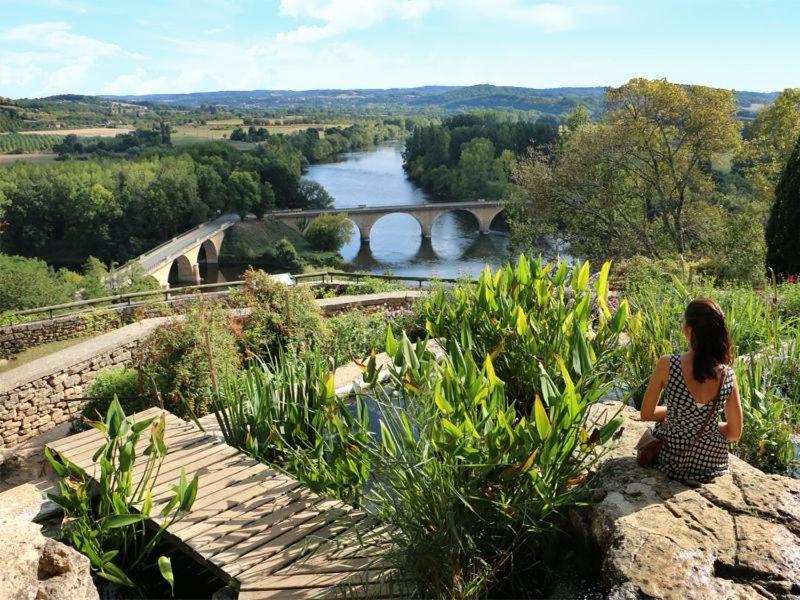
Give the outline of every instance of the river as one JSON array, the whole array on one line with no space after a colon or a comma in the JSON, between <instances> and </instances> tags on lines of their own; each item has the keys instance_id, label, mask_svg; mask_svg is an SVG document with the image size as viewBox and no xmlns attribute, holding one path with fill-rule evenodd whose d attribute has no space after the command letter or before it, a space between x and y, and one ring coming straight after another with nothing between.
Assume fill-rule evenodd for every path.
<instances>
[{"instance_id":1,"label":"river","mask_svg":"<svg viewBox=\"0 0 800 600\"><path fill-rule=\"evenodd\" d=\"M452 278L480 273L487 264L495 268L505 261L509 237L502 222L489 235L481 235L471 214L460 212L450 212L442 215L433 226L431 240L422 237L419 225L412 216L401 214L390 214L380 219L372 228L369 243L362 246L356 230L350 242L340 250L349 267L359 270L377 273L389 272L400 275ZM311 165L304 177L322 184L334 198L335 208L352 208L360 205L377 206L422 204L432 202L425 192L407 178L403 169L402 142L393 142L363 151L344 153L334 162Z\"/></svg>"}]
</instances>

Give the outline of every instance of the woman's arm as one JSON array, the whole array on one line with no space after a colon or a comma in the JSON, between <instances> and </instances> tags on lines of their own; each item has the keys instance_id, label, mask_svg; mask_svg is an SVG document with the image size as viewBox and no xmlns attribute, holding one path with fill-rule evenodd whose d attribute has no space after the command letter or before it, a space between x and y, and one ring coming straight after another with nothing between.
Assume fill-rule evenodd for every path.
<instances>
[{"instance_id":1,"label":"woman's arm","mask_svg":"<svg viewBox=\"0 0 800 600\"><path fill-rule=\"evenodd\" d=\"M642 421L654 421L659 422L665 420L667 416L667 406L658 406L661 393L668 381L670 360L670 356L665 356L660 358L655 368L643 398L640 414Z\"/></svg>"},{"instance_id":2,"label":"woman's arm","mask_svg":"<svg viewBox=\"0 0 800 600\"><path fill-rule=\"evenodd\" d=\"M725 439L729 441L736 441L740 439L743 429L743 411L741 405L738 384L734 375L732 390L725 402L724 410L726 421L718 423L720 432Z\"/></svg>"}]
</instances>

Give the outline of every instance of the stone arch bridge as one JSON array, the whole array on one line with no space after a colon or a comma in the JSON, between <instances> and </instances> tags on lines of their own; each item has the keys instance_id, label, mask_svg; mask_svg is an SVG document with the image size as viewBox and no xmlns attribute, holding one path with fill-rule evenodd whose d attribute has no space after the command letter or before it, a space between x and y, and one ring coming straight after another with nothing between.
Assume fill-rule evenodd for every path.
<instances>
[{"instance_id":1,"label":"stone arch bridge","mask_svg":"<svg viewBox=\"0 0 800 600\"><path fill-rule=\"evenodd\" d=\"M156 278L163 287L168 287L171 281L200 283L200 263L213 264L217 263L226 231L240 219L237 215L228 214L197 226L193 229L164 243L131 261L117 271L115 276L124 278L136 262L149 274ZM442 214L455 211L467 212L474 217L481 233L489 233L493 222L503 209L501 201L477 201L366 207L320 210L272 211L266 217L280 220L303 234L313 221L325 214L343 214L358 227L361 243L369 243L371 228L383 217L390 214L408 214L418 222L423 236L429 238L434 224Z\"/></svg>"},{"instance_id":2,"label":"stone arch bridge","mask_svg":"<svg viewBox=\"0 0 800 600\"><path fill-rule=\"evenodd\" d=\"M372 227L383 217L390 214L406 214L412 216L420 226L423 237L430 238L434 223L444 213L459 211L469 213L475 218L480 232L485 234L489 232L496 217L504 210L501 201L478 201L386 206L362 207L337 209L294 211L278 211L270 213L270 217L280 220L303 234L313 221L320 216L327 214L346 214L349 220L356 225L362 243L369 242Z\"/></svg>"}]
</instances>

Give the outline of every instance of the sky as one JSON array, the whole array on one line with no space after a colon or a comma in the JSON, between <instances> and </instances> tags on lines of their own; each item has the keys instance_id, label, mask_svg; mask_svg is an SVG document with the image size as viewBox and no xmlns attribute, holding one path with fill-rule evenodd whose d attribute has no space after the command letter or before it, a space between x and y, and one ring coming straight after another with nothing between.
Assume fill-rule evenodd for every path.
<instances>
[{"instance_id":1,"label":"sky","mask_svg":"<svg viewBox=\"0 0 800 600\"><path fill-rule=\"evenodd\" d=\"M750 91L773 91L800 85L800 0L136 0L0 0L0 96L17 98L69 93L94 94L142 94L224 90L412 87L422 85L469 85L481 83L535 87L619 85L637 76Z\"/></svg>"}]
</instances>

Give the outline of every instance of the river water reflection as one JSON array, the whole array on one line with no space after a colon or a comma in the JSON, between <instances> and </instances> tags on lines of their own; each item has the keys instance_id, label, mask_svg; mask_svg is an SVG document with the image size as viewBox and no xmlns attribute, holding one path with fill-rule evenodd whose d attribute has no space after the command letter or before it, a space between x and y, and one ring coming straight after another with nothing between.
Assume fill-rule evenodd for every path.
<instances>
[{"instance_id":1,"label":"river water reflection","mask_svg":"<svg viewBox=\"0 0 800 600\"><path fill-rule=\"evenodd\" d=\"M352 239L340 252L349 265L357 269L377 273L388 271L400 275L441 277L446 278L477 274L487 265L496 268L505 261L509 238L502 218L498 218L498 230L484 236L479 233L477 223L470 213L450 212L442 215L434 224L431 239L422 238L419 225L412 216L401 214L389 214L378 221L371 230L369 243L362 246L356 230ZM368 150L342 154L336 162L312 165L304 176L323 185L334 198L336 208L354 208L360 205L377 206L423 204L431 201L424 192L407 178L402 167L402 143L391 143Z\"/></svg>"}]
</instances>

